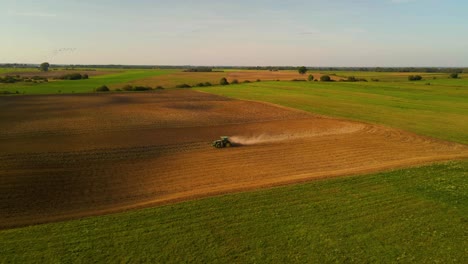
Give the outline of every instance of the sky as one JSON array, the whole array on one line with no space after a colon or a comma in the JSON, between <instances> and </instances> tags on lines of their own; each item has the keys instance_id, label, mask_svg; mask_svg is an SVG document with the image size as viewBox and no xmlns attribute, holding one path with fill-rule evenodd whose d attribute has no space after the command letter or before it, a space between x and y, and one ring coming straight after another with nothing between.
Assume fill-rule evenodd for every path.
<instances>
[{"instance_id":1,"label":"sky","mask_svg":"<svg viewBox=\"0 0 468 264\"><path fill-rule=\"evenodd\" d=\"M45 61L55 64L116 64L149 65L268 66L276 65L293 66L371 66L392 67L407 66L468 67L468 0L462 0L249 0L199 0L195 1L175 0L40 0L0 0L0 63L40 63Z\"/></svg>"}]
</instances>

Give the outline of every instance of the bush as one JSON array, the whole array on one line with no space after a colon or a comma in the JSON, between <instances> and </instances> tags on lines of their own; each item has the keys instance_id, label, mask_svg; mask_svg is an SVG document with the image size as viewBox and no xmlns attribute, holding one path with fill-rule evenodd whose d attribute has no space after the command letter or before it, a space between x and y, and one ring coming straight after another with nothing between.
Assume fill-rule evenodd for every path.
<instances>
[{"instance_id":1,"label":"bush","mask_svg":"<svg viewBox=\"0 0 468 264\"><path fill-rule=\"evenodd\" d=\"M244 80L243 83L250 83L252 81L246 80Z\"/></svg>"},{"instance_id":2,"label":"bush","mask_svg":"<svg viewBox=\"0 0 468 264\"><path fill-rule=\"evenodd\" d=\"M209 82L205 82L204 85L207 86L211 86L213 85Z\"/></svg>"},{"instance_id":3,"label":"bush","mask_svg":"<svg viewBox=\"0 0 468 264\"><path fill-rule=\"evenodd\" d=\"M239 84L239 81L236 79L235 79L231 81L231 84Z\"/></svg>"},{"instance_id":4,"label":"bush","mask_svg":"<svg viewBox=\"0 0 468 264\"><path fill-rule=\"evenodd\" d=\"M411 81L417 81L422 80L422 77L419 75L410 75L409 77L408 75L408 80Z\"/></svg>"},{"instance_id":5,"label":"bush","mask_svg":"<svg viewBox=\"0 0 468 264\"><path fill-rule=\"evenodd\" d=\"M96 92L106 92L110 91L108 87L105 85L103 85L101 86L97 88L96 87Z\"/></svg>"},{"instance_id":6,"label":"bush","mask_svg":"<svg viewBox=\"0 0 468 264\"><path fill-rule=\"evenodd\" d=\"M34 76L29 79L36 80L42 80L46 78L38 76Z\"/></svg>"},{"instance_id":7,"label":"bush","mask_svg":"<svg viewBox=\"0 0 468 264\"><path fill-rule=\"evenodd\" d=\"M20 81L22 80L18 77L12 76L8 76L8 75L4 77L2 77L4 78L0 77L0 83L15 83Z\"/></svg>"},{"instance_id":8,"label":"bush","mask_svg":"<svg viewBox=\"0 0 468 264\"><path fill-rule=\"evenodd\" d=\"M152 89L151 87L143 86L135 86L133 89L133 91L145 91L152 90Z\"/></svg>"},{"instance_id":9,"label":"bush","mask_svg":"<svg viewBox=\"0 0 468 264\"><path fill-rule=\"evenodd\" d=\"M203 87L206 85L203 83L199 83L194 86L198 87Z\"/></svg>"},{"instance_id":10,"label":"bush","mask_svg":"<svg viewBox=\"0 0 468 264\"><path fill-rule=\"evenodd\" d=\"M257 79L256 82L261 82L261 80L259 79Z\"/></svg>"},{"instance_id":11,"label":"bush","mask_svg":"<svg viewBox=\"0 0 468 264\"><path fill-rule=\"evenodd\" d=\"M320 77L320 81L326 82L330 82L331 80L330 76L326 75L324 75Z\"/></svg>"},{"instance_id":12,"label":"bush","mask_svg":"<svg viewBox=\"0 0 468 264\"><path fill-rule=\"evenodd\" d=\"M127 91L133 91L133 86L131 85L124 85L126 86L122 87L122 90Z\"/></svg>"},{"instance_id":13,"label":"bush","mask_svg":"<svg viewBox=\"0 0 468 264\"><path fill-rule=\"evenodd\" d=\"M220 85L229 85L229 83L226 78L223 77L220 81Z\"/></svg>"},{"instance_id":14,"label":"bush","mask_svg":"<svg viewBox=\"0 0 468 264\"><path fill-rule=\"evenodd\" d=\"M292 81L297 82L304 82L307 80L303 79L292 79Z\"/></svg>"},{"instance_id":15,"label":"bush","mask_svg":"<svg viewBox=\"0 0 468 264\"><path fill-rule=\"evenodd\" d=\"M154 89L159 90L163 90L166 89L162 86L158 86Z\"/></svg>"},{"instance_id":16,"label":"bush","mask_svg":"<svg viewBox=\"0 0 468 264\"><path fill-rule=\"evenodd\" d=\"M79 80L84 79L84 76L79 73L70 73L72 74L68 74L58 77L58 79L65 80ZM87 76L86 79L88 78Z\"/></svg>"},{"instance_id":17,"label":"bush","mask_svg":"<svg viewBox=\"0 0 468 264\"><path fill-rule=\"evenodd\" d=\"M308 77L308 81L313 81L314 80L314 76L313 75L309 75Z\"/></svg>"},{"instance_id":18,"label":"bush","mask_svg":"<svg viewBox=\"0 0 468 264\"><path fill-rule=\"evenodd\" d=\"M379 82L379 79L373 78L370 80L374 82Z\"/></svg>"},{"instance_id":19,"label":"bush","mask_svg":"<svg viewBox=\"0 0 468 264\"><path fill-rule=\"evenodd\" d=\"M83 74L82 77L82 79L89 79L89 78L88 74Z\"/></svg>"},{"instance_id":20,"label":"bush","mask_svg":"<svg viewBox=\"0 0 468 264\"><path fill-rule=\"evenodd\" d=\"M179 84L181 85L176 85L176 88L191 88L191 86L187 84Z\"/></svg>"},{"instance_id":21,"label":"bush","mask_svg":"<svg viewBox=\"0 0 468 264\"><path fill-rule=\"evenodd\" d=\"M455 79L457 79L459 77L458 74L459 73L452 73L451 75L450 73L450 78Z\"/></svg>"}]
</instances>

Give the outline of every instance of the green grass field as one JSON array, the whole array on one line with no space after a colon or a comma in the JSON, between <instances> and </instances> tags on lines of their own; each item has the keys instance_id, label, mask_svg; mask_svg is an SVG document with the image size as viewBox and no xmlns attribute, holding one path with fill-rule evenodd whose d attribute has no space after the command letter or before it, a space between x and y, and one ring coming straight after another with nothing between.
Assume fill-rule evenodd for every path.
<instances>
[{"instance_id":1,"label":"green grass field","mask_svg":"<svg viewBox=\"0 0 468 264\"><path fill-rule=\"evenodd\" d=\"M310 183L204 199L167 206L99 217L0 231L0 262L9 263L117 262L200 263L244 263L248 262L277 263L366 263L371 262L464 263L468 257L468 243L466 238L468 207L468 161L459 161L377 174L316 181Z\"/></svg>"},{"instance_id":2,"label":"green grass field","mask_svg":"<svg viewBox=\"0 0 468 264\"><path fill-rule=\"evenodd\" d=\"M69 93L89 93L94 91L94 89L102 85L115 86L122 86L126 83L132 81L170 73L177 71L178 70L124 70L126 71L110 74L96 76L86 80L66 81L51 81L47 83L40 83L36 84L30 83L0 84L0 92L5 91L9 91L13 93L17 91L21 94L46 94Z\"/></svg>"},{"instance_id":3,"label":"green grass field","mask_svg":"<svg viewBox=\"0 0 468 264\"><path fill-rule=\"evenodd\" d=\"M198 90L235 98L269 102L310 112L356 120L382 124L442 139L468 144L468 79L436 79L436 84L426 85L424 81L418 82L359 82L355 83L341 82L264 82L216 87L202 88Z\"/></svg>"},{"instance_id":4,"label":"green grass field","mask_svg":"<svg viewBox=\"0 0 468 264\"><path fill-rule=\"evenodd\" d=\"M37 69L35 68L0 68L0 74L8 74L14 72L24 72L33 71L37 71Z\"/></svg>"}]
</instances>

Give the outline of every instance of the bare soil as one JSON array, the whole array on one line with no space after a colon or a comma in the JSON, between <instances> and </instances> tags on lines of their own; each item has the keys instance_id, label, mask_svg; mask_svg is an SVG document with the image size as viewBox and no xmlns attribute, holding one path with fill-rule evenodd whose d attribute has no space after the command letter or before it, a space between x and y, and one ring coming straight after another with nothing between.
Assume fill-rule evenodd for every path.
<instances>
[{"instance_id":1,"label":"bare soil","mask_svg":"<svg viewBox=\"0 0 468 264\"><path fill-rule=\"evenodd\" d=\"M8 228L115 212L215 195L306 181L314 179L365 173L443 160L468 157L468 146L441 141L386 127L317 116L304 112L261 103L236 100L188 90L165 90L151 93L63 95L0 97L0 228ZM213 149L209 143L222 135L232 136L237 146L224 149Z\"/></svg>"}]
</instances>

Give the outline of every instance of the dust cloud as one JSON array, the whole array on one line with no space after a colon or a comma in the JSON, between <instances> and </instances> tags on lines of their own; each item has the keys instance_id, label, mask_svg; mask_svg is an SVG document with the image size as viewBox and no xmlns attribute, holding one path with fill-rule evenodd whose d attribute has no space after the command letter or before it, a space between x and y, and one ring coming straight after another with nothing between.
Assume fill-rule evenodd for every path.
<instances>
[{"instance_id":1,"label":"dust cloud","mask_svg":"<svg viewBox=\"0 0 468 264\"><path fill-rule=\"evenodd\" d=\"M230 141L235 144L238 145L252 145L265 143L269 143L283 141L285 140L297 138L297 136L293 135L269 135L263 134L261 135L247 137L249 136L234 136L230 137Z\"/></svg>"},{"instance_id":2,"label":"dust cloud","mask_svg":"<svg viewBox=\"0 0 468 264\"><path fill-rule=\"evenodd\" d=\"M285 134L279 134L273 135L263 134L256 136L232 136L229 138L232 143L236 145L252 145L266 143L270 143L304 138L320 136L342 134L353 133L362 130L365 126L362 124L358 124L356 125L343 127L335 129L331 129L327 131L322 131L318 132L311 131L299 133Z\"/></svg>"}]
</instances>

